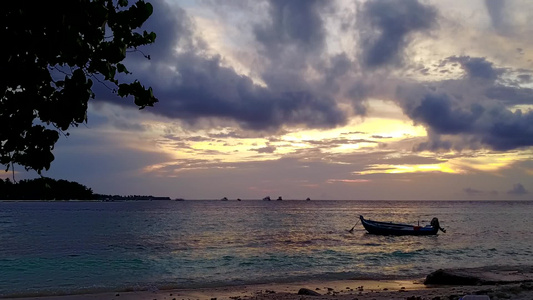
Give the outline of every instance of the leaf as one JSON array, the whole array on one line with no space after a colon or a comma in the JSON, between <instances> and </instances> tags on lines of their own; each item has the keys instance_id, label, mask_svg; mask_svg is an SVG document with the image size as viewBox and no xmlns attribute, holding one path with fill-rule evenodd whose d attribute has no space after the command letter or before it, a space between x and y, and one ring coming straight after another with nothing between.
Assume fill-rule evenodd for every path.
<instances>
[{"instance_id":1,"label":"leaf","mask_svg":"<svg viewBox=\"0 0 533 300\"><path fill-rule=\"evenodd\" d=\"M120 63L117 63L117 69L119 73L123 73L130 74L130 73L124 65Z\"/></svg>"}]
</instances>

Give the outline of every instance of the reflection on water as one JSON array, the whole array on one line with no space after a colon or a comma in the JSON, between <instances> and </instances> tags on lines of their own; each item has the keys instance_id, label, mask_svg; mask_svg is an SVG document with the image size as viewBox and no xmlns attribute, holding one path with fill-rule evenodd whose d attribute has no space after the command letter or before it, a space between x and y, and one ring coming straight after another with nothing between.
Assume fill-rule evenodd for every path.
<instances>
[{"instance_id":1,"label":"reflection on water","mask_svg":"<svg viewBox=\"0 0 533 300\"><path fill-rule=\"evenodd\" d=\"M492 265L532 264L532 245L528 241L533 232L529 224L533 202L463 202L313 201L152 201L148 202L62 203L0 203L0 295L25 292L67 291L146 288L151 286L184 287L278 281L292 281L316 278L370 278L422 276L438 268ZM365 233L360 224L350 233L360 214L370 219L427 225L434 216L448 232L437 236L413 237L374 236Z\"/></svg>"}]
</instances>

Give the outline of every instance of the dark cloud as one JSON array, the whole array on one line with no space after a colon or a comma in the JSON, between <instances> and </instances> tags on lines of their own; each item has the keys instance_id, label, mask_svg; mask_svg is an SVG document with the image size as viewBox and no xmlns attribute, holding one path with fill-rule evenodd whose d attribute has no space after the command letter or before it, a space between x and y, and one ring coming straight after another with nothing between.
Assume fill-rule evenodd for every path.
<instances>
[{"instance_id":1,"label":"dark cloud","mask_svg":"<svg viewBox=\"0 0 533 300\"><path fill-rule=\"evenodd\" d=\"M508 33L510 29L510 24L507 22L509 18L506 13L505 5L506 7L505 1L499 0L485 0L485 5L489 14L492 26L498 33L503 34Z\"/></svg>"},{"instance_id":2,"label":"dark cloud","mask_svg":"<svg viewBox=\"0 0 533 300\"><path fill-rule=\"evenodd\" d=\"M488 117L492 117L487 127L487 131L482 133L481 142L490 146L495 150L500 150L502 151L516 149L516 148L533 146L533 111L529 111L528 113L524 113L520 110L513 112L503 108L495 108L487 113Z\"/></svg>"},{"instance_id":3,"label":"dark cloud","mask_svg":"<svg viewBox=\"0 0 533 300\"><path fill-rule=\"evenodd\" d=\"M250 138L240 134L235 131L229 131L231 132L223 133L209 134L209 137L216 138L233 138L237 139L246 138Z\"/></svg>"},{"instance_id":4,"label":"dark cloud","mask_svg":"<svg viewBox=\"0 0 533 300\"><path fill-rule=\"evenodd\" d=\"M250 149L251 151L255 151L259 153L274 153L277 147L269 145L261 148L254 149Z\"/></svg>"},{"instance_id":5,"label":"dark cloud","mask_svg":"<svg viewBox=\"0 0 533 300\"><path fill-rule=\"evenodd\" d=\"M179 118L192 121L200 117L213 117L224 118L237 121L242 127L256 130L277 129L283 124L304 124L310 127L330 127L346 123L347 116L336 104L334 99L326 95L315 94L311 91L304 90L296 91L274 91L268 88L255 85L250 78L236 74L233 69L222 67L218 57L207 59L190 54L185 57L181 56L177 58L179 62L178 68L180 72L179 78L174 78L174 87L167 89L158 89L162 101L155 109L158 113L171 118Z\"/></svg>"},{"instance_id":6,"label":"dark cloud","mask_svg":"<svg viewBox=\"0 0 533 300\"><path fill-rule=\"evenodd\" d=\"M269 0L269 10L270 20L265 24L257 25L254 30L256 39L263 45L267 57L275 57L283 54L283 52L289 50L287 45L292 45L302 52L319 51L324 47L325 39L325 32L322 19L319 12L327 3L327 1L313 0Z\"/></svg>"},{"instance_id":7,"label":"dark cloud","mask_svg":"<svg viewBox=\"0 0 533 300\"><path fill-rule=\"evenodd\" d=\"M446 59L451 62L455 62L459 63L466 73L469 78L477 78L491 80L496 80L504 71L504 69L496 68L493 67L493 63L488 61L483 57L478 57L462 56L458 57L454 56Z\"/></svg>"},{"instance_id":8,"label":"dark cloud","mask_svg":"<svg viewBox=\"0 0 533 300\"><path fill-rule=\"evenodd\" d=\"M416 123L427 127L428 140L415 146L415 150L430 150L428 151L475 149L486 148L499 151L503 151L533 146L533 111L524 112L518 109L510 110L509 106L522 104L529 105L533 104L532 89L524 88L517 84L513 85L505 85L500 82L504 74L527 73L527 70L508 70L494 67L493 63L481 57L459 56L452 56L443 60L438 67L442 68L449 64L458 64L464 69L466 76L453 80L445 80L424 85L413 83L399 83L394 98L406 115Z\"/></svg>"},{"instance_id":9,"label":"dark cloud","mask_svg":"<svg viewBox=\"0 0 533 300\"><path fill-rule=\"evenodd\" d=\"M170 118L178 118L193 124L204 118L212 118L237 122L242 128L256 130L277 130L283 125L303 125L315 128L327 128L345 124L347 120L347 112L339 108L333 96L325 92L316 91L307 84L302 76L272 69L264 76L268 86L256 85L249 76L238 74L233 68L224 66L222 56L206 54L207 45L194 35L194 24L182 8L170 6L162 1L153 1L154 13L145 29L157 32L156 44L143 48L144 53L149 53L152 57L151 61L131 59L133 65L132 72L143 84L153 87L154 93L161 101L153 108L148 108L152 112ZM265 46L286 47L285 43L295 45L300 49L320 49L324 39L323 25L318 10L325 5L323 1L272 1L270 14L272 19L268 26L256 27L256 33ZM132 104L116 97L104 97L99 99L125 105ZM335 72L342 72L339 67L334 67Z\"/></svg>"},{"instance_id":10,"label":"dark cloud","mask_svg":"<svg viewBox=\"0 0 533 300\"><path fill-rule=\"evenodd\" d=\"M532 81L532 76L529 74L521 74L517 76L521 83L531 83Z\"/></svg>"},{"instance_id":11,"label":"dark cloud","mask_svg":"<svg viewBox=\"0 0 533 300\"><path fill-rule=\"evenodd\" d=\"M515 195L524 195L529 193L524 187L522 184L518 183L514 185L513 184L513 188L507 192L508 194Z\"/></svg>"},{"instance_id":12,"label":"dark cloud","mask_svg":"<svg viewBox=\"0 0 533 300\"><path fill-rule=\"evenodd\" d=\"M353 63L347 55L346 53L342 53L334 56L330 59L330 63L327 67L322 69L321 73L325 74L324 84L324 88L334 91L338 91L340 87L338 83L337 84L337 79L343 76L348 73L353 66Z\"/></svg>"},{"instance_id":13,"label":"dark cloud","mask_svg":"<svg viewBox=\"0 0 533 300\"><path fill-rule=\"evenodd\" d=\"M361 54L362 64L367 67L374 68L390 65L402 64L405 49L411 41L413 33L421 32L425 32L432 28L436 23L437 13L433 7L423 4L416 0L397 1L391 0L372 0L364 3L358 14L359 21L357 25L360 32Z\"/></svg>"},{"instance_id":14,"label":"dark cloud","mask_svg":"<svg viewBox=\"0 0 533 300\"><path fill-rule=\"evenodd\" d=\"M497 85L489 87L484 91L484 95L489 98L498 100L508 105L529 104L533 104L533 89L529 88L520 88L508 86Z\"/></svg>"},{"instance_id":15,"label":"dark cloud","mask_svg":"<svg viewBox=\"0 0 533 300\"><path fill-rule=\"evenodd\" d=\"M419 105L409 112L409 116L416 122L422 123L427 125L434 131L439 134L455 134L471 132L473 124L482 115L484 110L482 106L478 105L473 105L469 108L453 107L452 101L447 94L428 94L422 100Z\"/></svg>"},{"instance_id":16,"label":"dark cloud","mask_svg":"<svg viewBox=\"0 0 533 300\"><path fill-rule=\"evenodd\" d=\"M453 97L448 94L428 93L421 100L402 103L405 112L416 124L422 124L429 129L429 140L419 145L418 150L458 149L467 148L476 149L481 145L486 146L494 150L503 151L524 147L533 146L533 111L524 113L520 110L510 111L505 106L492 103L469 103ZM451 137L451 139L441 139L441 136Z\"/></svg>"}]
</instances>

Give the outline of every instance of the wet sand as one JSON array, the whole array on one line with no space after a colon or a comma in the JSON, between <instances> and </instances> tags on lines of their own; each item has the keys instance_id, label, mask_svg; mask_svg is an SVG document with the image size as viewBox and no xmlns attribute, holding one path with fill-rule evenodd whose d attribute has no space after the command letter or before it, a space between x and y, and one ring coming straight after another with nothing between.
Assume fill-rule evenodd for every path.
<instances>
[{"instance_id":1,"label":"wet sand","mask_svg":"<svg viewBox=\"0 0 533 300\"><path fill-rule=\"evenodd\" d=\"M453 274L458 274L482 278L487 278L491 280L473 285L449 285L435 284L427 285L423 283L425 278L420 278L409 280L348 280L326 281L313 281L287 284L281 283L194 289L182 289L151 291L119 292L94 294L15 298L21 300L94 300L98 299L119 300L260 300L369 300L402 299L415 300L429 299L433 300L458 299L465 295L486 295L491 299L533 299L533 269L529 267L502 267L498 268L486 268L453 270ZM298 294L303 287L311 293L315 292L321 295L304 295Z\"/></svg>"}]
</instances>

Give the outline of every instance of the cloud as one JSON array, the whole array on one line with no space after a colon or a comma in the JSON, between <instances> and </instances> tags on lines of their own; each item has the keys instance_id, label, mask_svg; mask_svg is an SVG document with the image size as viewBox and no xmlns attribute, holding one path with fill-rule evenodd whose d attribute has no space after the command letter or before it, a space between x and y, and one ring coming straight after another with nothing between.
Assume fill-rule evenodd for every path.
<instances>
[{"instance_id":1,"label":"cloud","mask_svg":"<svg viewBox=\"0 0 533 300\"><path fill-rule=\"evenodd\" d=\"M488 61L483 57L476 57L464 56L456 57L458 56L453 56L446 59L451 62L456 62L460 64L466 73L469 78L477 78L491 80L496 80L504 71L504 69L494 68L493 63Z\"/></svg>"},{"instance_id":2,"label":"cloud","mask_svg":"<svg viewBox=\"0 0 533 300\"><path fill-rule=\"evenodd\" d=\"M413 33L422 32L427 32L436 25L437 11L432 7L421 3L416 0L399 1L389 0L372 0L364 3L358 13L358 18L361 20L357 23L360 33L361 59L364 66L370 68L375 68L390 65L399 65L403 63L404 59L404 51L411 41L413 37Z\"/></svg>"},{"instance_id":3,"label":"cloud","mask_svg":"<svg viewBox=\"0 0 533 300\"><path fill-rule=\"evenodd\" d=\"M471 132L474 124L481 116L484 110L482 106L474 104L468 108L464 108L453 104L452 100L448 94L427 94L422 100L419 105L409 112L409 116L415 121L428 125L433 131L439 134L455 134Z\"/></svg>"},{"instance_id":4,"label":"cloud","mask_svg":"<svg viewBox=\"0 0 533 300\"><path fill-rule=\"evenodd\" d=\"M301 125L313 128L329 128L345 124L348 118L348 112L339 107L333 95L314 89L306 83L302 74L286 73L284 69L268 69L263 76L268 86L256 84L251 77L241 74L226 64L220 55L211 53L208 44L196 36L194 23L180 7L172 7L161 1L153 3L155 12L145 28L157 33L156 43L142 50L152 56L151 61L133 60L132 72L143 84L153 87L155 95L160 101L150 112L170 118L183 120L196 125L201 119L208 119L236 123L244 129L272 131L278 130L284 125ZM271 22L267 25L256 27L256 35L264 46L278 48L292 45L298 49L290 58L302 57L301 52L313 52L309 49L322 50L324 37L323 26L318 11L325 3L321 1L272 1L270 7ZM132 105L122 100L117 103L117 97L103 98L98 99L124 105ZM334 72L341 72L334 66Z\"/></svg>"},{"instance_id":5,"label":"cloud","mask_svg":"<svg viewBox=\"0 0 533 300\"><path fill-rule=\"evenodd\" d=\"M251 149L249 150L256 151L259 153L274 153L277 147L269 145L261 148L253 149Z\"/></svg>"},{"instance_id":6,"label":"cloud","mask_svg":"<svg viewBox=\"0 0 533 300\"><path fill-rule=\"evenodd\" d=\"M498 33L502 34L506 34L510 29L508 22L509 17L506 13L506 6L505 1L497 0L485 0L485 5L487 10L490 17L491 23L493 27Z\"/></svg>"},{"instance_id":7,"label":"cloud","mask_svg":"<svg viewBox=\"0 0 533 300\"><path fill-rule=\"evenodd\" d=\"M391 74L364 76L346 52L326 56L326 12L336 9L325 1L288 1L274 0L268 2L265 18L249 21L253 42L260 46L257 50L258 67L254 72L263 81L262 85L252 76L236 70L199 37L195 23L182 8L159 1L154 2L155 11L146 28L159 34L155 43L142 51L152 54L152 60L134 59L133 73L146 85L151 85L160 101L150 112L172 119L181 119L191 126L220 125L257 132L276 132L287 126L301 126L311 128L330 128L345 125L353 114L366 115L368 99L376 98L396 101L407 116L428 129L428 141L418 146L418 150L458 149L487 147L496 150L509 150L533 145L532 112L511 111L504 105L515 104L531 104L533 99L527 89L515 86L497 84L507 70L496 66L485 57L449 56L443 60L442 67L451 64L459 64L466 74L464 78L426 83L410 83ZM434 7L412 0L398 2L390 0L370 0L361 5L357 13L362 65L368 68L394 66L406 61L405 51L416 33L426 33L436 27L438 14ZM417 91L413 94L401 95L394 87L411 89ZM516 80L528 81L530 77L523 76ZM116 103L116 99L100 99ZM121 105L132 105L121 100ZM346 104L345 97L353 101Z\"/></svg>"},{"instance_id":8,"label":"cloud","mask_svg":"<svg viewBox=\"0 0 533 300\"><path fill-rule=\"evenodd\" d=\"M513 112L502 105L474 103L466 106L460 101L447 94L427 94L420 102L410 110L406 110L407 115L417 123L425 125L435 136L421 150L429 150L457 148L475 148L481 145L487 146L491 149L502 151L533 146L533 112L522 113L521 109ZM455 144L453 140L444 141L440 139L441 135L446 135L457 138Z\"/></svg>"},{"instance_id":9,"label":"cloud","mask_svg":"<svg viewBox=\"0 0 533 300\"><path fill-rule=\"evenodd\" d=\"M519 88L508 86L497 85L489 87L484 91L484 95L489 98L498 100L508 105L529 104L533 104L533 89L529 88Z\"/></svg>"},{"instance_id":10,"label":"cloud","mask_svg":"<svg viewBox=\"0 0 533 300\"><path fill-rule=\"evenodd\" d=\"M524 195L529 193L524 187L522 184L518 183L514 185L513 184L513 188L507 192L508 194L515 195Z\"/></svg>"},{"instance_id":11,"label":"cloud","mask_svg":"<svg viewBox=\"0 0 533 300\"><path fill-rule=\"evenodd\" d=\"M446 58L441 66L451 63L458 63L466 71L466 76L452 80L435 81L430 84L398 82L394 99L406 115L416 124L423 125L428 131L428 140L418 145L415 149L432 151L447 150L477 149L484 148L500 151L504 151L533 146L533 111L516 109L511 110L508 105L533 104L533 97L528 93L532 89L498 83L505 75L514 71L494 67L493 63L483 58L464 56L454 56Z\"/></svg>"},{"instance_id":12,"label":"cloud","mask_svg":"<svg viewBox=\"0 0 533 300\"><path fill-rule=\"evenodd\" d=\"M267 56L276 57L288 50L287 44L291 45L301 52L314 52L321 51L324 46L325 40L325 32L322 19L319 12L327 3L327 1L313 0L269 0L269 12L270 18L267 23L255 26L254 31L256 38L263 46Z\"/></svg>"}]
</instances>

